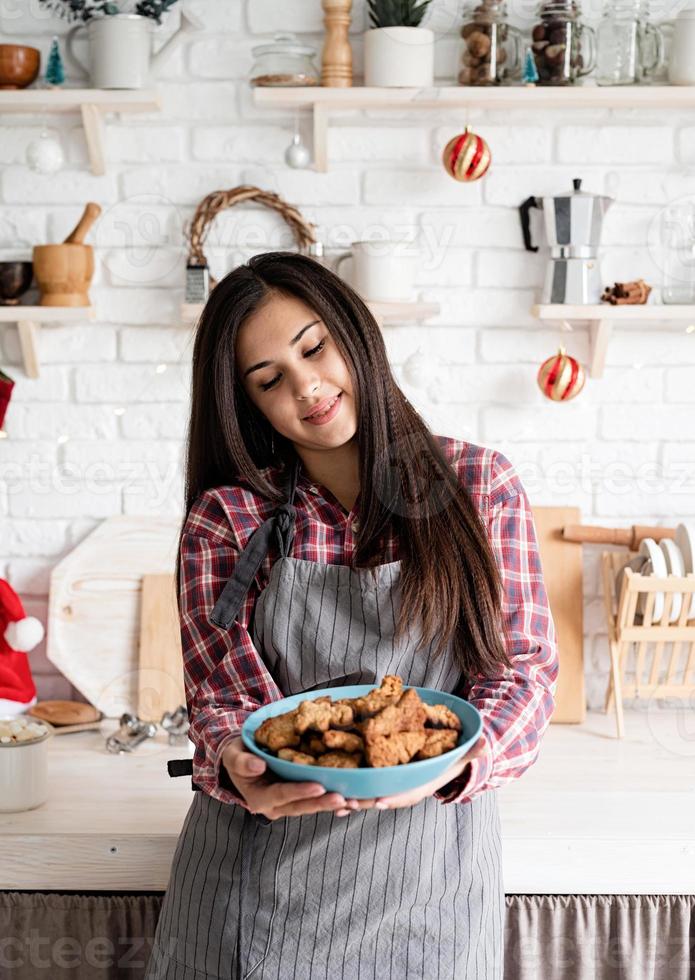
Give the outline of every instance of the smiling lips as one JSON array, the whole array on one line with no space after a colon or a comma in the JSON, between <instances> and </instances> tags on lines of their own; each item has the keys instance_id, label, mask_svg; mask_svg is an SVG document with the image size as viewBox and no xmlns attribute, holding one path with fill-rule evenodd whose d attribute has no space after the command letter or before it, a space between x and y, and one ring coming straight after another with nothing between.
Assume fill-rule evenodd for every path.
<instances>
[{"instance_id":1,"label":"smiling lips","mask_svg":"<svg viewBox=\"0 0 695 980\"><path fill-rule=\"evenodd\" d=\"M331 408L339 396L340 392L338 395L329 397L321 401L309 414L303 418L307 419L312 418L325 413Z\"/></svg>"}]
</instances>

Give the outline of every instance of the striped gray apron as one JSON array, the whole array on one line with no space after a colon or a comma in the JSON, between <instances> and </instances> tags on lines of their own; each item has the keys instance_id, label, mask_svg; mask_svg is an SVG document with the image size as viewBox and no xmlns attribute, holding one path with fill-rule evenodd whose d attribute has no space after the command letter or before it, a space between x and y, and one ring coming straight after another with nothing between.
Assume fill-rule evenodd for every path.
<instances>
[{"instance_id":1,"label":"striped gray apron","mask_svg":"<svg viewBox=\"0 0 695 980\"><path fill-rule=\"evenodd\" d=\"M175 851L169 883L160 914L146 980L203 980L207 978L278 980L492 980L502 979L504 895L502 881L500 827L495 791L487 791L467 804L444 804L431 796L409 808L358 811L339 818L328 812L270 821L237 805L224 804L201 792L195 794ZM399 674L406 684L453 692L461 675L450 650L434 662L413 635L397 645L393 639L399 596L399 560L368 569L290 558L289 551L293 534L295 469L290 482L289 502L252 537L211 617L232 622L257 570L260 553L266 554L272 528L277 530L281 553L256 604L252 628L253 641L278 686L287 696L308 690L354 684L378 684L385 674Z\"/></svg>"}]
</instances>

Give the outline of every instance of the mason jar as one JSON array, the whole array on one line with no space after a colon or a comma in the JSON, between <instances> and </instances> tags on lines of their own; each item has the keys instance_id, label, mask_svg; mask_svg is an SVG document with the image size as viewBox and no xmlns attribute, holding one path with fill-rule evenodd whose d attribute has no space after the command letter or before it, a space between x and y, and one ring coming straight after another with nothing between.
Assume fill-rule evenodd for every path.
<instances>
[{"instance_id":1,"label":"mason jar","mask_svg":"<svg viewBox=\"0 0 695 980\"><path fill-rule=\"evenodd\" d=\"M644 0L614 0L606 9L597 30L597 84L604 86L634 84L650 80L664 66L664 35L661 29L647 21Z\"/></svg>"},{"instance_id":2,"label":"mason jar","mask_svg":"<svg viewBox=\"0 0 695 980\"><path fill-rule=\"evenodd\" d=\"M538 21L532 29L532 47L539 76L539 85L570 85L593 70L596 62L596 44L594 30L582 23L580 4L575 0L548 0L537 7Z\"/></svg>"},{"instance_id":3,"label":"mason jar","mask_svg":"<svg viewBox=\"0 0 695 980\"><path fill-rule=\"evenodd\" d=\"M272 42L254 47L252 53L255 59L251 69L250 84L254 86L279 87L311 86L320 84L320 74L313 61L316 54L316 48L300 43L295 34L275 34Z\"/></svg>"},{"instance_id":4,"label":"mason jar","mask_svg":"<svg viewBox=\"0 0 695 980\"><path fill-rule=\"evenodd\" d=\"M464 10L464 23L460 33L464 41L458 78L459 84L476 86L497 85L518 78L522 62L522 50L523 44L521 32L507 23L506 0L481 0L481 2L467 4Z\"/></svg>"}]
</instances>

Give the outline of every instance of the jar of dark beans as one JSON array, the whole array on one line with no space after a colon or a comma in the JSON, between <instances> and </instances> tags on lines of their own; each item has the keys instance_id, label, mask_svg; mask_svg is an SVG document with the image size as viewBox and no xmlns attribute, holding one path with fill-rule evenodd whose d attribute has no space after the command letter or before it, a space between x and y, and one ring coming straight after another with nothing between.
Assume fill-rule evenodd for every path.
<instances>
[{"instance_id":1,"label":"jar of dark beans","mask_svg":"<svg viewBox=\"0 0 695 980\"><path fill-rule=\"evenodd\" d=\"M596 44L594 30L582 23L580 4L574 0L547 0L539 5L538 12L539 21L534 27L532 33L532 47L541 85L571 85L580 77L587 75L594 69L596 61Z\"/></svg>"},{"instance_id":2,"label":"jar of dark beans","mask_svg":"<svg viewBox=\"0 0 695 980\"><path fill-rule=\"evenodd\" d=\"M461 32L464 41L458 80L459 84L479 86L501 84L519 77L523 56L522 34L508 23L505 0L479 0L467 5L464 12L464 23Z\"/></svg>"}]
</instances>

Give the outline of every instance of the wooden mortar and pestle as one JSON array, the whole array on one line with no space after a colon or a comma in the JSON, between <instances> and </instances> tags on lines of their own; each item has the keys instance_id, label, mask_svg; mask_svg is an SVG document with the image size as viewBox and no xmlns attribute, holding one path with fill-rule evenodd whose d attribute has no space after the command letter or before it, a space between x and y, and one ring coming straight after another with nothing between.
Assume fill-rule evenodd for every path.
<instances>
[{"instance_id":1,"label":"wooden mortar and pestle","mask_svg":"<svg viewBox=\"0 0 695 980\"><path fill-rule=\"evenodd\" d=\"M33 246L33 261L34 275L41 294L40 306L77 307L90 305L88 290L94 271L93 247L83 243L83 239L101 213L101 208L97 203L89 202L76 226L63 243Z\"/></svg>"}]
</instances>

